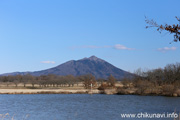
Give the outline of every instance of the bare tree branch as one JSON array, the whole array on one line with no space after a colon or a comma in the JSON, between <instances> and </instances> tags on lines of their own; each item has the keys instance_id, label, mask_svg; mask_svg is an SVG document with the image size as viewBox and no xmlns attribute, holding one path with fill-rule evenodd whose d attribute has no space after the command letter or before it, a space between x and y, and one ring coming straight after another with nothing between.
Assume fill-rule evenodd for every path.
<instances>
[{"instance_id":1,"label":"bare tree branch","mask_svg":"<svg viewBox=\"0 0 180 120\"><path fill-rule=\"evenodd\" d=\"M174 34L174 40L172 41L177 42L179 41L180 42L180 17L179 19L176 15L175 19L176 18L179 23L179 24L167 25L169 24L161 25L157 24L153 19L149 19L146 17L145 16L145 21L148 25L147 24L146 28L156 27L158 29L156 30L160 32L160 33L165 30L166 32L167 30L170 34Z\"/></svg>"}]
</instances>

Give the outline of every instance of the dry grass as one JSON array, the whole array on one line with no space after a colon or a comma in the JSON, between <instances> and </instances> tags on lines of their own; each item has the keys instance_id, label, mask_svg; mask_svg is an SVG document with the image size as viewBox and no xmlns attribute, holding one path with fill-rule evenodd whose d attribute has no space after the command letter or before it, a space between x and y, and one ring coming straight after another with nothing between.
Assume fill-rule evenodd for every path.
<instances>
[{"instance_id":1,"label":"dry grass","mask_svg":"<svg viewBox=\"0 0 180 120\"><path fill-rule=\"evenodd\" d=\"M15 120L15 115L12 116L8 113L4 114L0 114L0 120ZM29 116L30 115L25 115L22 119L22 120L26 120Z\"/></svg>"},{"instance_id":2,"label":"dry grass","mask_svg":"<svg viewBox=\"0 0 180 120\"><path fill-rule=\"evenodd\" d=\"M64 86L60 86L56 87L58 86L53 87L53 85L49 85L48 87L41 87L38 85L36 84L33 88L31 84L26 84L26 86L25 88L23 84L18 84L17 88L13 83L10 83L8 87L7 86L7 85L3 83L4 84L0 84L0 94L85 94L89 93L89 90L84 88L84 86L82 82L77 85L78 84L74 84L74 86L69 87L68 85ZM95 88L92 91L93 94L96 94L101 92Z\"/></svg>"},{"instance_id":3,"label":"dry grass","mask_svg":"<svg viewBox=\"0 0 180 120\"><path fill-rule=\"evenodd\" d=\"M75 89L0 89L0 94L87 94L89 91L89 89L77 89L79 90ZM97 94L101 92L100 91L96 89L93 89L92 92L93 94Z\"/></svg>"},{"instance_id":4,"label":"dry grass","mask_svg":"<svg viewBox=\"0 0 180 120\"><path fill-rule=\"evenodd\" d=\"M13 115L12 117L8 114L10 113L5 113L7 114L0 114L0 120L2 120L9 119L14 120L14 119Z\"/></svg>"}]
</instances>

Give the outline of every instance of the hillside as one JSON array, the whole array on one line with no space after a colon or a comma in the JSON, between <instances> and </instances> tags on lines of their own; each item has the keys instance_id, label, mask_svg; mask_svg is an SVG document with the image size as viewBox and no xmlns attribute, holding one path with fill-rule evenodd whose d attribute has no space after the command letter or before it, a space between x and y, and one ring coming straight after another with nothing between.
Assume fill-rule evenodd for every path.
<instances>
[{"instance_id":1,"label":"hillside","mask_svg":"<svg viewBox=\"0 0 180 120\"><path fill-rule=\"evenodd\" d=\"M76 76L88 74L92 74L93 75L97 78L107 78L111 73L114 77L118 78L131 77L134 75L130 73L118 68L107 62L101 59L96 57L97 56L91 56L91 57L78 60L72 60L62 64L53 68L48 69L39 71L31 72L18 72L3 74L4 75L15 75L19 74L23 75L29 73L35 76L46 75L50 74L63 75L72 75Z\"/></svg>"}]
</instances>

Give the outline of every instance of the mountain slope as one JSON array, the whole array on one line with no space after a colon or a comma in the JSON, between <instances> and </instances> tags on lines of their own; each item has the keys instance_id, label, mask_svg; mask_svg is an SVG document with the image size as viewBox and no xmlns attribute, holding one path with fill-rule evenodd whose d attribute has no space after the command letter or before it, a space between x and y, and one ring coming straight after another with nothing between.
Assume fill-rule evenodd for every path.
<instances>
[{"instance_id":1,"label":"mountain slope","mask_svg":"<svg viewBox=\"0 0 180 120\"><path fill-rule=\"evenodd\" d=\"M131 77L134 76L130 73L120 69L101 59L96 57L97 56L90 56L92 57L82 59L80 60L74 61L76 60L72 60L62 64L56 67L40 71L30 72L29 73L36 76L51 74L62 75L72 75L76 76L88 74L92 74L93 75L97 78L107 78L111 73L114 77L119 78L127 77ZM14 73L10 73L11 75L20 74L27 74L28 72L18 72Z\"/></svg>"}]
</instances>

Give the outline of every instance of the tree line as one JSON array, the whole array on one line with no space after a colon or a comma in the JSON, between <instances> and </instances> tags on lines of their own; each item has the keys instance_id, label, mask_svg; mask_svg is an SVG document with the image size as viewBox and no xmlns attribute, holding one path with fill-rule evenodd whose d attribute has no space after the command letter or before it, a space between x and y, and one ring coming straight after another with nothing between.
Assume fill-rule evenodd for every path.
<instances>
[{"instance_id":1,"label":"tree line","mask_svg":"<svg viewBox=\"0 0 180 120\"><path fill-rule=\"evenodd\" d=\"M7 88L10 84L14 84L17 88L19 84L23 84L23 85L25 88L27 84L31 84L34 89L35 85L39 85L39 87L64 87L62 86L73 87L76 83L77 87L80 82L83 83L84 87L87 89L89 89L91 87L93 88L98 86L98 84L100 84L105 81L108 81L104 79L97 79L91 74L84 75L78 76L69 75L65 76L62 76L51 74L48 75L34 76L30 74L25 74L27 75L16 75L0 76L0 83L2 83L6 84ZM116 79L111 75L108 78L109 84L114 86L115 84Z\"/></svg>"},{"instance_id":2,"label":"tree line","mask_svg":"<svg viewBox=\"0 0 180 120\"><path fill-rule=\"evenodd\" d=\"M136 76L132 79L125 78L122 80L123 88L125 89L136 88L137 90L137 94L147 94L145 93L152 94L161 94L170 95L170 96L174 94L179 88L180 90L180 63L175 63L177 64L169 64L164 67L165 68L161 68L150 70L145 70L139 69L135 71Z\"/></svg>"}]
</instances>

